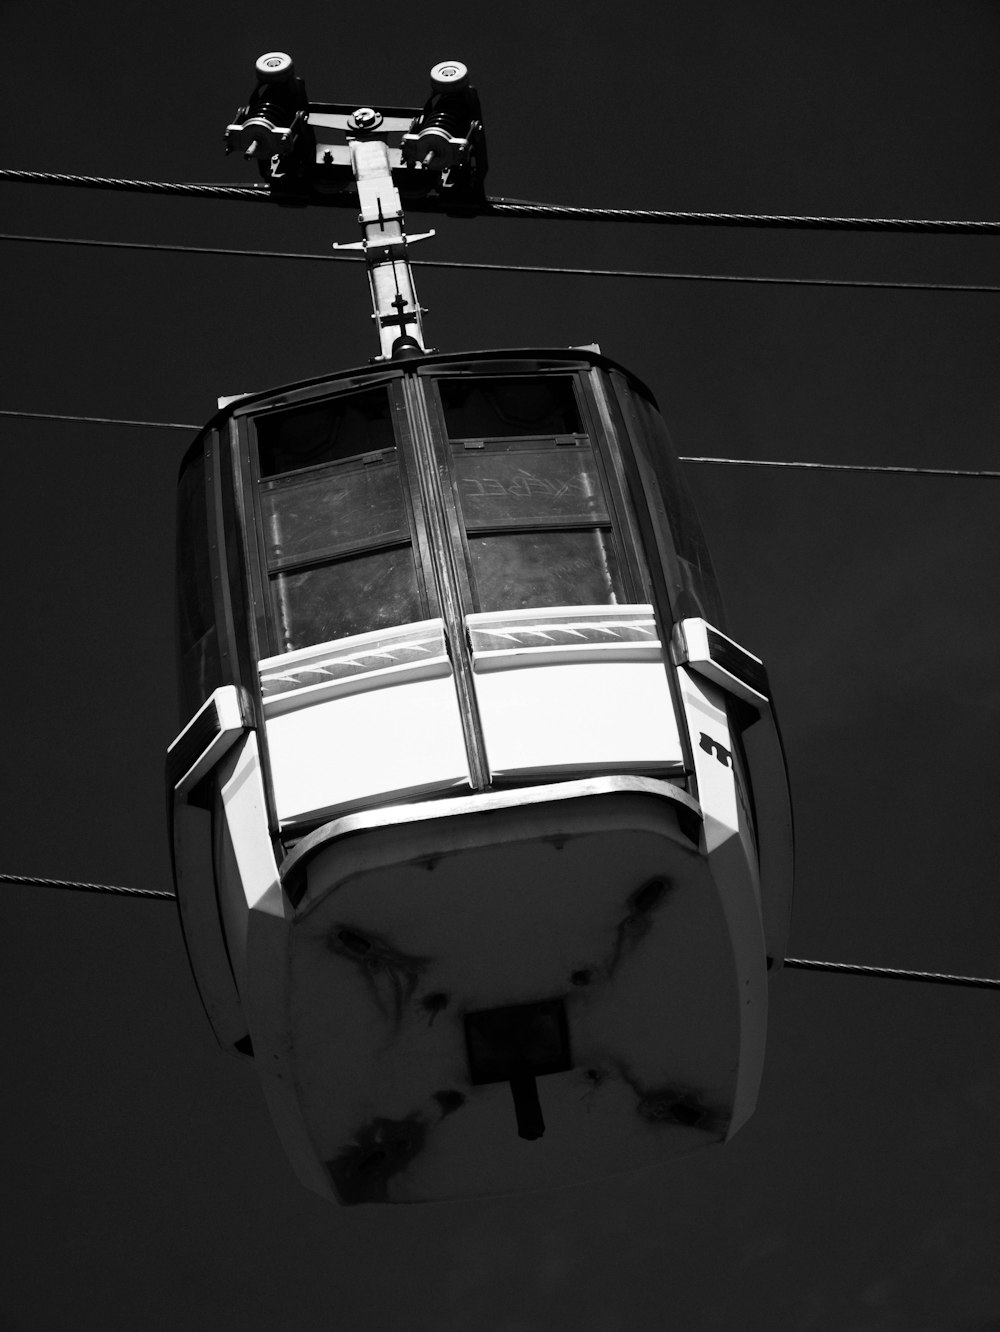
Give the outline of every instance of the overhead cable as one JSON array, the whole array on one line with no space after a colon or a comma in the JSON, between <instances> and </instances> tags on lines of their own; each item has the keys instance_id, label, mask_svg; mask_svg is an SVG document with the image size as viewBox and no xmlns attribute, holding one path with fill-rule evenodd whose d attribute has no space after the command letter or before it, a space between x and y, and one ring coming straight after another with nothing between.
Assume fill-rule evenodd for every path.
<instances>
[{"instance_id":1,"label":"overhead cable","mask_svg":"<svg viewBox=\"0 0 1000 1332\"><path fill-rule=\"evenodd\" d=\"M2 409L0 416L14 418L99 424L106 425L147 427L190 431L201 429L198 425L94 416L44 413Z\"/></svg>"},{"instance_id":2,"label":"overhead cable","mask_svg":"<svg viewBox=\"0 0 1000 1332\"><path fill-rule=\"evenodd\" d=\"M1000 480L1000 471L934 468L880 465L844 464L710 457L682 456L677 460L690 464L702 464L770 468L784 468L801 470L888 474Z\"/></svg>"},{"instance_id":3,"label":"overhead cable","mask_svg":"<svg viewBox=\"0 0 1000 1332\"><path fill-rule=\"evenodd\" d=\"M942 984L974 988L1000 989L1000 978L988 978L942 973L871 966L847 963L795 958L786 958L783 963L786 968L818 971L878 978Z\"/></svg>"},{"instance_id":4,"label":"overhead cable","mask_svg":"<svg viewBox=\"0 0 1000 1332\"><path fill-rule=\"evenodd\" d=\"M570 220L590 220L708 226L820 230L825 229L860 231L900 231L941 233L1000 234L1000 222L984 220L912 219L833 216L702 212L600 207L580 207L492 197L486 211L490 214Z\"/></svg>"},{"instance_id":5,"label":"overhead cable","mask_svg":"<svg viewBox=\"0 0 1000 1332\"><path fill-rule=\"evenodd\" d=\"M489 196L479 212L486 215L526 217L545 219L634 222L679 225L861 231L903 231L929 233L978 234L1000 234L1000 222L988 220L890 218L743 213L576 206ZM0 181L43 184L179 196L268 202L273 198L267 185L238 186L229 184L168 182L0 168ZM443 212L447 209L427 199L407 200L407 207L415 211ZM342 199L332 195L326 202L356 208L356 200L346 192ZM298 200L290 196L285 203L310 203L308 196Z\"/></svg>"},{"instance_id":6,"label":"overhead cable","mask_svg":"<svg viewBox=\"0 0 1000 1332\"><path fill-rule=\"evenodd\" d=\"M0 882L12 885L47 887L93 893L164 900L177 900L174 893L166 891L90 882L70 881L58 879L6 874L0 874Z\"/></svg>"},{"instance_id":7,"label":"overhead cable","mask_svg":"<svg viewBox=\"0 0 1000 1332\"><path fill-rule=\"evenodd\" d=\"M207 198L270 201L270 192L266 186L245 186L205 183L162 182L121 178L0 168L0 180L21 183L45 184L126 192Z\"/></svg>"},{"instance_id":8,"label":"overhead cable","mask_svg":"<svg viewBox=\"0 0 1000 1332\"><path fill-rule=\"evenodd\" d=\"M736 466L822 471L872 473L955 478L1000 480L1000 471L911 467L903 466L822 463L680 455L677 461L690 464ZM42 420L197 431L203 426L193 423L176 423L66 414L58 414L0 409L0 416L18 419Z\"/></svg>"},{"instance_id":9,"label":"overhead cable","mask_svg":"<svg viewBox=\"0 0 1000 1332\"><path fill-rule=\"evenodd\" d=\"M783 965L787 968L870 977L943 984L972 988L1000 989L1000 978L987 978L953 974L880 967L849 963L785 957ZM0 882L16 886L48 887L73 891L161 900L176 901L174 892L108 884L6 874L0 874Z\"/></svg>"},{"instance_id":10,"label":"overhead cable","mask_svg":"<svg viewBox=\"0 0 1000 1332\"><path fill-rule=\"evenodd\" d=\"M410 259L410 265L415 267L538 274L627 278L651 280L689 281L795 286L862 288L889 290L937 291L973 293L1000 293L1000 286L973 284L927 283L817 278L799 278L666 272L658 270L632 270L460 261ZM309 253L142 242L134 242L0 233L0 241L66 245L139 251L157 251L171 253L363 264L365 259L359 255Z\"/></svg>"}]
</instances>

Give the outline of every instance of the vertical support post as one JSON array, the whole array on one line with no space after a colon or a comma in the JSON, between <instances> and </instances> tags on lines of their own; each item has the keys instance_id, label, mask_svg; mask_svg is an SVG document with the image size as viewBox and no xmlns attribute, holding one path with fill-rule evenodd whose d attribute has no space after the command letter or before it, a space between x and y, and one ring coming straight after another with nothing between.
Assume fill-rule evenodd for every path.
<instances>
[{"instance_id":1,"label":"vertical support post","mask_svg":"<svg viewBox=\"0 0 1000 1332\"><path fill-rule=\"evenodd\" d=\"M364 235L361 247L365 253L374 313L383 359L390 358L396 341L402 334L412 338L421 349L425 349L420 307L417 302L407 251L408 238L406 234L400 197L393 181L387 144L382 139L365 137L350 139L350 152L360 205L360 221Z\"/></svg>"}]
</instances>

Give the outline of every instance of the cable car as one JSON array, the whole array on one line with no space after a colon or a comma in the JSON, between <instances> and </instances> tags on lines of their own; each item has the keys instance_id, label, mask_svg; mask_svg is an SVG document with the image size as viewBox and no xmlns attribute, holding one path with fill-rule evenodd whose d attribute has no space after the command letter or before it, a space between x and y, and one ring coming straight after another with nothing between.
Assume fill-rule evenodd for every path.
<instances>
[{"instance_id":1,"label":"cable car","mask_svg":"<svg viewBox=\"0 0 1000 1332\"><path fill-rule=\"evenodd\" d=\"M659 408L645 385L594 348L427 352L415 301L384 298L386 266L405 266L405 237L368 255L384 355L360 368L225 401L185 455L179 479L179 654L185 725L167 754L175 876L183 933L203 1003L221 1047L255 1064L279 1135L302 1183L341 1204L423 1201L545 1188L651 1165L730 1137L753 1111L764 1053L768 977L783 961L791 883L790 820L768 683L761 662L726 636L708 555ZM389 163L375 204L360 191L364 226L385 230L393 188ZM371 146L361 117L350 151Z\"/></svg>"}]
</instances>

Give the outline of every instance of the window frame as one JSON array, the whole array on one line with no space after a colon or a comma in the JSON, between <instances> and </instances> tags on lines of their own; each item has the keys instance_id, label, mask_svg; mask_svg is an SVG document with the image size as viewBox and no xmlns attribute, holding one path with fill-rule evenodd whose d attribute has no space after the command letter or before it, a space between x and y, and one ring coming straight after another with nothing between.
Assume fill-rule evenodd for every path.
<instances>
[{"instance_id":1,"label":"window frame","mask_svg":"<svg viewBox=\"0 0 1000 1332\"><path fill-rule=\"evenodd\" d=\"M445 488L450 533L455 551L461 555L462 598L470 613L482 610L469 545L470 530L464 522L458 474L453 462L455 447L470 442L503 445L545 441L557 448L572 442L590 445L608 516L606 520L571 520L546 523L497 524L471 529L473 537L535 532L608 531L622 584L623 604L645 603L650 578L636 541L635 520L620 482L617 455L600 423L586 369L574 365L540 367L529 362L521 364L507 361L492 363L485 361L459 366L423 367L419 378L424 387L427 408L437 444L438 465L450 483ZM440 383L447 380L513 379L522 377L537 380L541 378L569 379L582 431L565 434L450 437Z\"/></svg>"},{"instance_id":2,"label":"window frame","mask_svg":"<svg viewBox=\"0 0 1000 1332\"><path fill-rule=\"evenodd\" d=\"M213 469L211 463L215 432L202 433L184 456L178 474L175 571L175 641L178 670L179 702L182 721L186 722L225 680L223 636L219 618L213 515Z\"/></svg>"},{"instance_id":3,"label":"window frame","mask_svg":"<svg viewBox=\"0 0 1000 1332\"><path fill-rule=\"evenodd\" d=\"M568 360L566 364L506 358L493 361L485 358L469 362L421 363L311 385L306 389L281 394L265 403L235 409L232 419L233 459L238 505L245 515L245 554L257 660L284 653L271 594L272 575L321 566L406 544L394 541L363 544L333 556L269 567L261 487L296 471L260 476L256 424L261 417L382 389L388 394L398 467L422 614L429 619L443 614L439 588L442 578L457 584L454 589L465 614L481 610L468 537L538 532L603 530L609 534L622 586L622 604L646 604L653 600L654 581L640 545L640 520L634 511L629 472L630 433L623 420L609 419L601 395L613 404L613 416L622 416L607 369ZM514 435L485 438L499 447L546 442L558 448L560 440L589 444L608 515L606 520L558 520L554 522L500 523L467 530L452 452L465 441L450 439L439 385L441 381L524 378L569 379L582 429L569 435ZM450 559L433 549L422 495L415 429L408 421L404 379L422 400L433 444L434 462L441 480L443 522L453 555ZM330 464L312 464L298 471L322 470ZM622 445L616 443L615 431L622 433Z\"/></svg>"},{"instance_id":4,"label":"window frame","mask_svg":"<svg viewBox=\"0 0 1000 1332\"><path fill-rule=\"evenodd\" d=\"M258 660L289 651L280 637L280 621L272 589L276 577L330 566L371 553L408 548L412 557L421 618L433 618L437 613L437 592L428 576L431 569L426 523L417 491L411 439L400 389L401 372L394 373L325 384L309 392L286 396L266 404L262 410L249 410L240 417L243 503L248 519L247 551L254 593ZM348 456L357 458L393 452L399 479L408 538L362 542L334 553L272 566L269 556L263 500L264 488L285 478L309 472L321 474L349 459L343 459L261 476L256 422L274 414L367 394L379 388L386 393L395 445Z\"/></svg>"}]
</instances>

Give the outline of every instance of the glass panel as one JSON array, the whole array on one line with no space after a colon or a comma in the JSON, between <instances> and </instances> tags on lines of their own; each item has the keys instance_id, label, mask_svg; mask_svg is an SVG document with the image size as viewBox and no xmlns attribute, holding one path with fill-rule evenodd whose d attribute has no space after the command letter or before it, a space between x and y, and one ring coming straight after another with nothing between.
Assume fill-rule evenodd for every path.
<instances>
[{"instance_id":1,"label":"glass panel","mask_svg":"<svg viewBox=\"0 0 1000 1332\"><path fill-rule=\"evenodd\" d=\"M409 536L409 528L394 450L366 462L357 459L328 468L297 474L262 486L261 503L270 569L294 562L299 563L366 545L377 545Z\"/></svg>"},{"instance_id":2,"label":"glass panel","mask_svg":"<svg viewBox=\"0 0 1000 1332\"><path fill-rule=\"evenodd\" d=\"M672 588L673 610L677 618L693 615L704 616L716 625L724 625L725 619L711 559L698 517L676 461L676 452L664 421L657 408L642 395L629 393L628 397L637 429L637 453L654 475L658 493L648 494L660 544L671 539L677 557L681 586ZM661 551L665 569L669 569L671 560Z\"/></svg>"},{"instance_id":3,"label":"glass panel","mask_svg":"<svg viewBox=\"0 0 1000 1332\"><path fill-rule=\"evenodd\" d=\"M226 566L225 581L229 588L223 590L224 599L227 591L234 635L235 660L239 663L239 676L244 679L252 678L252 659L255 655L251 646L250 618L253 614L253 605L247 586L242 536L237 515L237 501L235 491L235 479L232 468L224 465L220 470Z\"/></svg>"},{"instance_id":4,"label":"glass panel","mask_svg":"<svg viewBox=\"0 0 1000 1332\"><path fill-rule=\"evenodd\" d=\"M265 477L393 447L395 443L389 397L385 387L336 398L310 402L292 409L270 413L255 419L260 461L260 476Z\"/></svg>"},{"instance_id":5,"label":"glass panel","mask_svg":"<svg viewBox=\"0 0 1000 1332\"><path fill-rule=\"evenodd\" d=\"M588 444L561 446L552 443L527 446L485 446L481 449L454 448L453 453L462 510L467 529L519 525L530 522L607 521L608 514L592 449Z\"/></svg>"},{"instance_id":6,"label":"glass panel","mask_svg":"<svg viewBox=\"0 0 1000 1332\"><path fill-rule=\"evenodd\" d=\"M178 646L179 650L182 718L186 722L222 681L221 660L214 612L209 547L209 526L205 464L205 442L186 458L179 482L177 541L178 603Z\"/></svg>"},{"instance_id":7,"label":"glass panel","mask_svg":"<svg viewBox=\"0 0 1000 1332\"><path fill-rule=\"evenodd\" d=\"M423 615L411 547L405 546L343 559L317 568L271 576L271 591L280 651L289 651L359 633L419 621Z\"/></svg>"},{"instance_id":8,"label":"glass panel","mask_svg":"<svg viewBox=\"0 0 1000 1332\"><path fill-rule=\"evenodd\" d=\"M610 530L596 529L585 531L554 531L513 533L485 536L469 536L469 548L479 610L483 611L576 605L620 604L627 601Z\"/></svg>"},{"instance_id":9,"label":"glass panel","mask_svg":"<svg viewBox=\"0 0 1000 1332\"><path fill-rule=\"evenodd\" d=\"M516 377L493 377L474 379L441 379L439 385L449 436L453 439L510 437L583 433L571 377L535 376Z\"/></svg>"}]
</instances>

